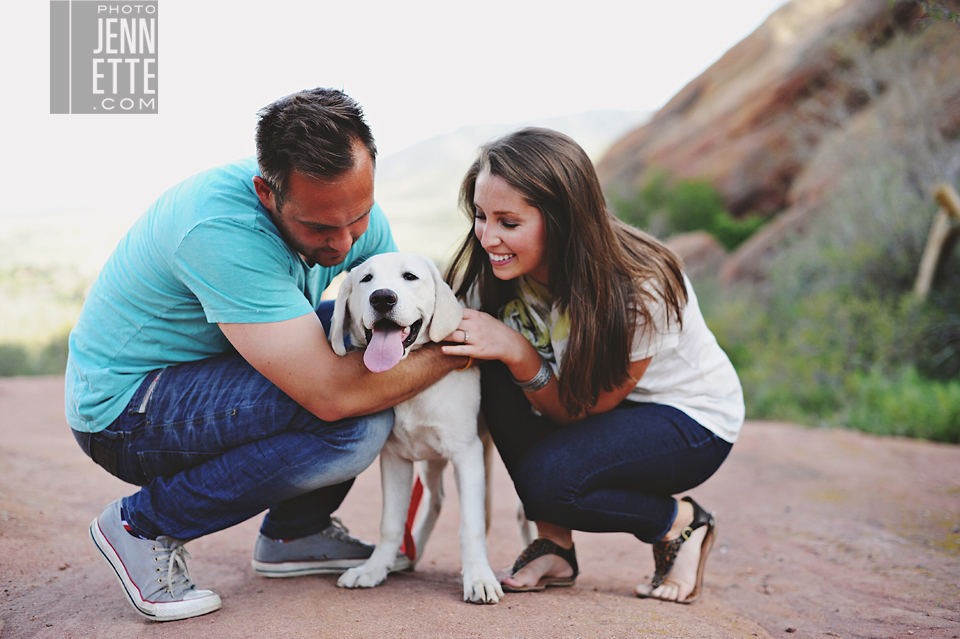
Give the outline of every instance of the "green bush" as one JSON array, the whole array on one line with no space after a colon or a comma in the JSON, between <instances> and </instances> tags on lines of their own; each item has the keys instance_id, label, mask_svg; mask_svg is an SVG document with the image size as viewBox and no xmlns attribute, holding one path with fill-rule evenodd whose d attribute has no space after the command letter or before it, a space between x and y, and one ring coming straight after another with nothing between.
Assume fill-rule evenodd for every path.
<instances>
[{"instance_id":1,"label":"green bush","mask_svg":"<svg viewBox=\"0 0 960 639\"><path fill-rule=\"evenodd\" d=\"M748 239L766 223L766 219L756 215L748 215L740 219L733 218L725 209L714 219L713 224L709 231L727 251L732 251Z\"/></svg>"},{"instance_id":2,"label":"green bush","mask_svg":"<svg viewBox=\"0 0 960 639\"><path fill-rule=\"evenodd\" d=\"M656 226L655 217L664 211L668 197L672 189L670 177L665 171L654 169L649 172L643 186L633 196L625 198L614 194L611 199L612 207L616 215L622 220L634 226L657 234L652 227Z\"/></svg>"},{"instance_id":3,"label":"green bush","mask_svg":"<svg viewBox=\"0 0 960 639\"><path fill-rule=\"evenodd\" d=\"M63 374L66 368L68 346L67 342L68 332L50 339L47 343L39 345L27 345L16 343L0 343L0 377L9 376Z\"/></svg>"},{"instance_id":4,"label":"green bush","mask_svg":"<svg viewBox=\"0 0 960 639\"><path fill-rule=\"evenodd\" d=\"M960 376L960 315L951 314L936 322L925 334L921 344L923 355L920 363L922 372L929 377L937 379L952 379Z\"/></svg>"},{"instance_id":5,"label":"green bush","mask_svg":"<svg viewBox=\"0 0 960 639\"><path fill-rule=\"evenodd\" d=\"M12 376L30 374L30 356L23 345L5 343L0 345L0 376Z\"/></svg>"},{"instance_id":6,"label":"green bush","mask_svg":"<svg viewBox=\"0 0 960 639\"><path fill-rule=\"evenodd\" d=\"M667 197L665 205L673 233L683 233L698 230L712 231L718 217L726 214L720 194L706 180L678 180Z\"/></svg>"},{"instance_id":7,"label":"green bush","mask_svg":"<svg viewBox=\"0 0 960 639\"><path fill-rule=\"evenodd\" d=\"M652 169L642 187L632 198L612 198L612 204L615 212L621 219L658 237L699 230L710 232L727 250L733 250L757 231L767 220L753 214L742 219L736 219L725 209L722 197L709 181L694 179L674 179L665 171Z\"/></svg>"},{"instance_id":8,"label":"green bush","mask_svg":"<svg viewBox=\"0 0 960 639\"><path fill-rule=\"evenodd\" d=\"M748 416L818 425L845 426L880 434L895 434L960 444L960 292L952 279L960 261L955 254L948 259L945 274L927 301L921 303L912 296L912 285L934 211L932 205L906 196L895 175L873 181L874 193L860 189L859 198L843 198L824 208L808 233L784 248L770 273L769 288L714 292L715 284L697 282L706 320L738 370L744 389Z\"/></svg>"},{"instance_id":9,"label":"green bush","mask_svg":"<svg viewBox=\"0 0 960 639\"><path fill-rule=\"evenodd\" d=\"M960 443L960 381L941 382L925 379L913 368L905 368L893 376L877 371L853 374L845 380L845 391L848 397L848 408L843 421L847 426L878 434L892 434L952 443Z\"/></svg>"},{"instance_id":10,"label":"green bush","mask_svg":"<svg viewBox=\"0 0 960 639\"><path fill-rule=\"evenodd\" d=\"M915 303L907 295L896 301L860 298L834 290L806 297L772 315L747 295L705 309L708 323L741 376L749 418L785 420L816 425L846 426L878 434L895 434L960 444L960 378L946 381L931 379L918 372L915 363L920 352L917 347L936 320L929 309Z\"/></svg>"}]
</instances>

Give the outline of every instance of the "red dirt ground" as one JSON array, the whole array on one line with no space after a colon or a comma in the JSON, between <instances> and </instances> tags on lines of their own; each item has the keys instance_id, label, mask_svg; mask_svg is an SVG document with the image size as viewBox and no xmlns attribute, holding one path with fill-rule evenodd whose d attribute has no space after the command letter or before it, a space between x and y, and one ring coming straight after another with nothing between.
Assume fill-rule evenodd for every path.
<instances>
[{"instance_id":1,"label":"red dirt ground","mask_svg":"<svg viewBox=\"0 0 960 639\"><path fill-rule=\"evenodd\" d=\"M224 608L204 617L164 624L151 623L136 615L87 535L87 525L109 501L134 491L93 464L77 447L63 419L63 383L59 378L7 378L0 385L0 637L176 637L180 638L307 637L773 637L960 637L960 447L778 423L748 422L725 467L694 493L700 503L717 512L719 539L708 564L704 598L689 607L632 597L633 586L652 574L650 550L628 535L574 533L582 572L575 588L509 595L496 606L463 604L459 585L458 506L451 476L447 478L447 504L417 572L391 575L383 586L362 592L337 589L334 576L273 580L257 577L248 565L259 524L256 520L190 543L192 575L199 585L219 592ZM495 470L494 523L488 543L493 568L508 566L522 548L512 517L517 499L502 465ZM381 502L376 464L361 475L339 514L355 535L376 542Z\"/></svg>"}]
</instances>

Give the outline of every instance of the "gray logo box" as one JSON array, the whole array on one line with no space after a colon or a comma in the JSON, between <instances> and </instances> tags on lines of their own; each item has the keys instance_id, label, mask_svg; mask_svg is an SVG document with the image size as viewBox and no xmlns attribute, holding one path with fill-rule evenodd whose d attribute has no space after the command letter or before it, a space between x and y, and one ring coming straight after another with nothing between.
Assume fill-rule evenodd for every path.
<instances>
[{"instance_id":1,"label":"gray logo box","mask_svg":"<svg viewBox=\"0 0 960 639\"><path fill-rule=\"evenodd\" d=\"M51 113L128 114L158 113L158 1L130 2L104 2L96 0L51 0ZM64 36L69 43L65 47Z\"/></svg>"}]
</instances>

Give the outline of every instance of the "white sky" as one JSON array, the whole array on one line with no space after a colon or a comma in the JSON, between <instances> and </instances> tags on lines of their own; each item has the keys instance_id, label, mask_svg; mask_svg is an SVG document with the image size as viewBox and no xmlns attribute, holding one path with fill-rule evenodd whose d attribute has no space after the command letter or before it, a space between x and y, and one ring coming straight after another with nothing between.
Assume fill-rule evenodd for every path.
<instances>
[{"instance_id":1,"label":"white sky","mask_svg":"<svg viewBox=\"0 0 960 639\"><path fill-rule=\"evenodd\" d=\"M49 1L21 0L6 4L0 31L3 132L1 168L7 183L0 216L42 216L50 212L93 218L137 217L165 188L197 171L253 153L254 112L276 98L302 88L332 86L344 89L364 106L383 156L423 139L467 125L492 122L508 123L601 109L655 110L783 4L784 0L654 2L649 0L488 0L476 3L418 0L317 1L313 0L158 0L158 115L49 115Z\"/></svg>"}]
</instances>

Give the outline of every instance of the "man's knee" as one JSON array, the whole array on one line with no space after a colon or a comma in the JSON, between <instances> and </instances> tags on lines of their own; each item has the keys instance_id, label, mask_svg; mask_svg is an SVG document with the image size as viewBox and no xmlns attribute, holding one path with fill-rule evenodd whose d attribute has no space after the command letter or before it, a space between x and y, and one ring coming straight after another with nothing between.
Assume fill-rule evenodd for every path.
<instances>
[{"instance_id":1,"label":"man's knee","mask_svg":"<svg viewBox=\"0 0 960 639\"><path fill-rule=\"evenodd\" d=\"M288 463L285 467L285 481L302 493L347 481L359 475L374 461L385 443L393 424L393 409L330 423L315 418L295 432L301 436L291 439L284 439L284 446L294 446L296 450L288 451L289 456L299 460L295 467Z\"/></svg>"},{"instance_id":2,"label":"man's knee","mask_svg":"<svg viewBox=\"0 0 960 639\"><path fill-rule=\"evenodd\" d=\"M394 412L391 408L383 411L369 415L343 420L343 441L346 449L350 454L350 473L354 476L358 475L374 461L386 442L392 428L394 420Z\"/></svg>"}]
</instances>

